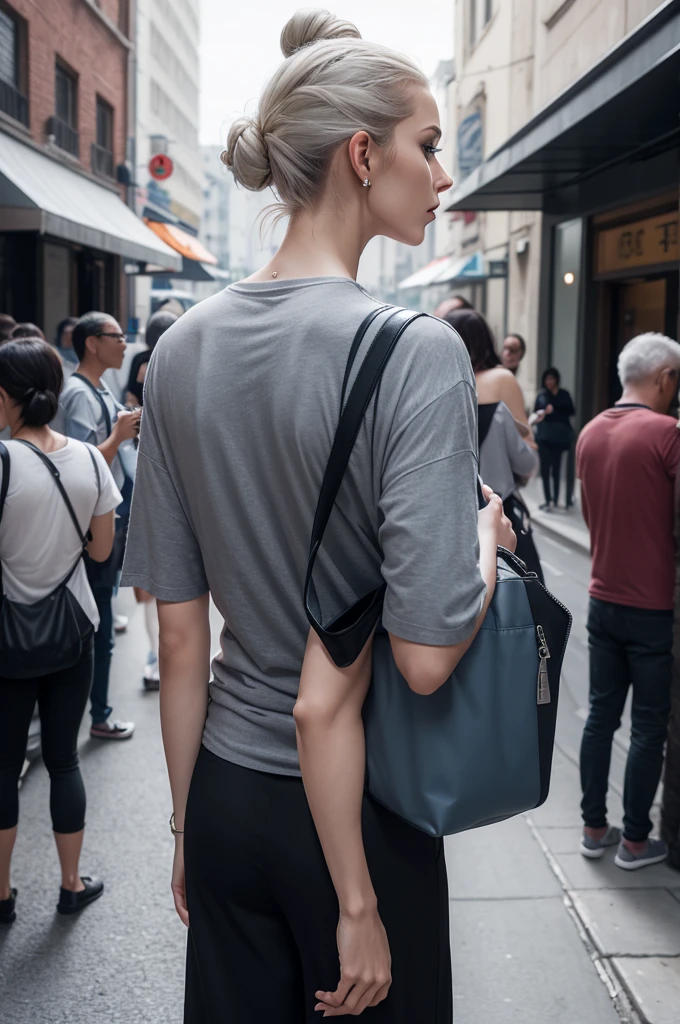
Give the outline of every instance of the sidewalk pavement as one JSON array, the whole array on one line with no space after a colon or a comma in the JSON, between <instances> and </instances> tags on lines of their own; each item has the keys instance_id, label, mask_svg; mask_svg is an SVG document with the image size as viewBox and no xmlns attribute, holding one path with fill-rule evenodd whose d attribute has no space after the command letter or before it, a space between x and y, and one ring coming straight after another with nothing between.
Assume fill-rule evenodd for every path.
<instances>
[{"instance_id":1,"label":"sidewalk pavement","mask_svg":"<svg viewBox=\"0 0 680 1024\"><path fill-rule=\"evenodd\" d=\"M507 1024L520 1020L525 1024L617 1024L622 1021L650 1024L677 1024L680 1017L680 874L663 864L628 873L614 866L614 848L599 861L588 861L580 855L580 785L577 765L556 749L550 797L544 806L527 815L446 839L451 905L455 1024ZM620 794L610 793L611 821L619 824L622 817Z\"/></svg>"},{"instance_id":2,"label":"sidewalk pavement","mask_svg":"<svg viewBox=\"0 0 680 1024\"><path fill-rule=\"evenodd\" d=\"M541 481L539 477L535 477L520 493L526 504L531 515L532 522L556 536L566 540L589 554L590 550L590 539L588 529L582 515L580 503L580 483L575 481L575 500L574 507L569 510L559 508L552 512L541 511L539 507L544 501Z\"/></svg>"}]
</instances>

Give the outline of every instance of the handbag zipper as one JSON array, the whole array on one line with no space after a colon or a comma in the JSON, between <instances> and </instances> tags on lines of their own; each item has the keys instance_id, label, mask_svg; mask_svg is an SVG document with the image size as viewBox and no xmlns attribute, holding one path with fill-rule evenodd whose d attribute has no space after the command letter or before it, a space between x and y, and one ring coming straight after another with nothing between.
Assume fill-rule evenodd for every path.
<instances>
[{"instance_id":1,"label":"handbag zipper","mask_svg":"<svg viewBox=\"0 0 680 1024\"><path fill-rule=\"evenodd\" d=\"M536 628L538 643L539 667L537 685L537 705L549 704L551 701L551 697L548 673L547 668L547 662L551 655L546 640L543 628L539 623Z\"/></svg>"}]
</instances>

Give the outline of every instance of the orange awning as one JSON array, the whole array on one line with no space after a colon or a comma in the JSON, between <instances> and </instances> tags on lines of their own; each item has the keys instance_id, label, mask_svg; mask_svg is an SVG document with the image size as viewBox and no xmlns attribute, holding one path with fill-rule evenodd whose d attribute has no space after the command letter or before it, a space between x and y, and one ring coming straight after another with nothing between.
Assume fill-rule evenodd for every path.
<instances>
[{"instance_id":1,"label":"orange awning","mask_svg":"<svg viewBox=\"0 0 680 1024\"><path fill-rule=\"evenodd\" d=\"M161 240L184 257L202 263L217 265L218 261L202 244L199 240L172 224L154 221L145 218L145 223Z\"/></svg>"}]
</instances>

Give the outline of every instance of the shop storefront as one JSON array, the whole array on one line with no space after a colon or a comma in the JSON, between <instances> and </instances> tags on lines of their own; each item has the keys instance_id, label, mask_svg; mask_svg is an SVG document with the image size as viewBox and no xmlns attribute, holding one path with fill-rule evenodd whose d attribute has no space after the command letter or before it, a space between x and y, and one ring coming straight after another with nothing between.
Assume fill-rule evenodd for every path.
<instances>
[{"instance_id":1,"label":"shop storefront","mask_svg":"<svg viewBox=\"0 0 680 1024\"><path fill-rule=\"evenodd\" d=\"M678 199L680 184L680 128L677 99L680 76L680 2L665 4L463 181L454 195L449 210L529 210L542 212L540 276L537 291L538 374L550 364L558 365L565 385L575 397L579 422L583 423L619 396L616 366L619 351L630 338L647 331L659 331L677 339L679 298Z\"/></svg>"},{"instance_id":2,"label":"shop storefront","mask_svg":"<svg viewBox=\"0 0 680 1024\"><path fill-rule=\"evenodd\" d=\"M182 260L176 251L156 236L122 201L117 192L51 158L38 149L0 133L0 311L12 314L17 320L39 323L48 338L53 338L57 323L66 316L79 315L91 309L102 309L125 321L126 278L123 272L124 263L134 261L142 268L151 262L172 271L181 270Z\"/></svg>"}]
</instances>

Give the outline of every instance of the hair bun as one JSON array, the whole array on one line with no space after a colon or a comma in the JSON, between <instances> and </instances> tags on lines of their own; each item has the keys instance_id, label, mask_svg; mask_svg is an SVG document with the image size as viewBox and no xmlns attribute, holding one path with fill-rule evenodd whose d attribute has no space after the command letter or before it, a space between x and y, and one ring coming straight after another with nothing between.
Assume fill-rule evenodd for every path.
<instances>
[{"instance_id":1,"label":"hair bun","mask_svg":"<svg viewBox=\"0 0 680 1024\"><path fill-rule=\"evenodd\" d=\"M260 191L272 184L272 175L267 144L257 119L243 117L236 120L229 130L226 150L222 152L220 159L232 172L235 180L249 190Z\"/></svg>"},{"instance_id":2,"label":"hair bun","mask_svg":"<svg viewBox=\"0 0 680 1024\"><path fill-rule=\"evenodd\" d=\"M302 47L321 40L348 38L361 38L361 34L354 24L338 17L323 9L300 9L289 20L282 31L280 41L281 49L285 58L289 57Z\"/></svg>"},{"instance_id":3,"label":"hair bun","mask_svg":"<svg viewBox=\"0 0 680 1024\"><path fill-rule=\"evenodd\" d=\"M58 409L58 397L53 391L36 388L29 388L24 395L25 402L22 412L22 419L24 424L29 427L40 427L50 422L54 417Z\"/></svg>"}]
</instances>

